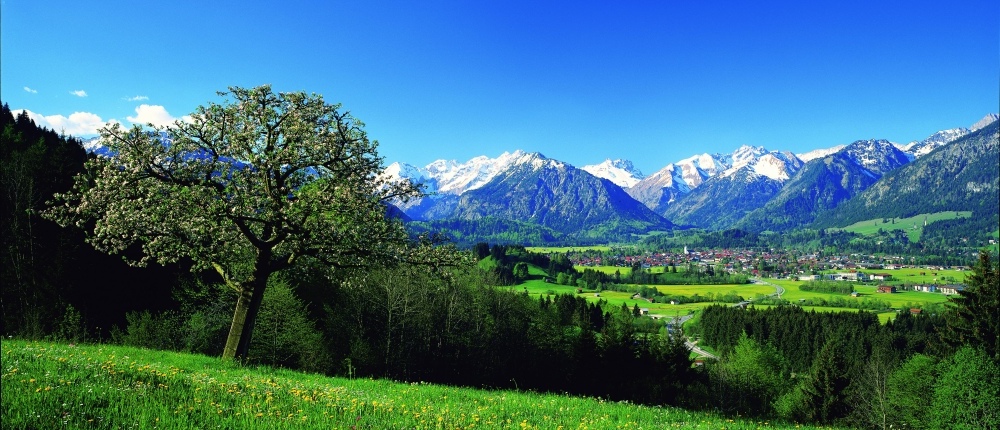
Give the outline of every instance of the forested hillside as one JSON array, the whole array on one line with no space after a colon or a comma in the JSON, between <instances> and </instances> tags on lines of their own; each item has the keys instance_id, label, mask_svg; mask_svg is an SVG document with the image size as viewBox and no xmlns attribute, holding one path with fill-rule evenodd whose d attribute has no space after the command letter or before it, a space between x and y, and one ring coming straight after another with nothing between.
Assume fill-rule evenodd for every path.
<instances>
[{"instance_id":1,"label":"forested hillside","mask_svg":"<svg viewBox=\"0 0 1000 430\"><path fill-rule=\"evenodd\" d=\"M814 225L818 227L843 227L862 220L878 218L909 217L917 214L947 211L973 211L972 217L938 226L956 232L960 238L980 237L995 231L1000 223L998 200L1000 200L1000 147L998 140L998 128L1000 121L989 125L935 150L908 165L887 174L869 189L832 211L825 212L818 217Z\"/></svg>"},{"instance_id":2,"label":"forested hillside","mask_svg":"<svg viewBox=\"0 0 1000 430\"><path fill-rule=\"evenodd\" d=\"M0 210L0 251L3 257L0 267L0 283L2 287L2 333L36 337L57 331L76 338L84 335L78 321L86 321L91 330L90 337L107 337L112 326L124 324L126 311L139 309L162 310L174 306L170 300L170 289L184 271L177 266L140 269L128 266L118 257L99 253L84 242L84 232L79 229L64 229L40 216L55 192L66 192L72 184L72 176L82 171L87 155L77 139L38 127L26 114L13 115L5 103L0 112L0 186L2 190Z\"/></svg>"}]
</instances>

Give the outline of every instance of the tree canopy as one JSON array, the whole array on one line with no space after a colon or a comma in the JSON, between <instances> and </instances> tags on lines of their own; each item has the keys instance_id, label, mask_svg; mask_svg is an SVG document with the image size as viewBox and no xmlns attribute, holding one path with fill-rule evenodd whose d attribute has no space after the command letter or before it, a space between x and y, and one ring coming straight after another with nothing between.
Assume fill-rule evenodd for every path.
<instances>
[{"instance_id":1,"label":"tree canopy","mask_svg":"<svg viewBox=\"0 0 1000 430\"><path fill-rule=\"evenodd\" d=\"M320 95L299 92L275 93L267 85L249 89L234 87L218 94L226 100L198 107L188 121L177 121L170 127L109 125L101 131L101 140L113 155L90 159L71 191L58 195L46 215L63 225L74 224L90 231L88 242L103 252L121 254L134 265L191 261L194 270L213 269L240 295L223 357L246 357L255 318L269 276L305 257L315 258L333 267L358 267L390 263L429 255L412 245L402 224L386 216L388 198L408 199L420 195L420 189L407 182L389 183L379 178L383 160L376 153L377 142L368 139L363 123L336 104L327 104Z\"/></svg>"}]
</instances>

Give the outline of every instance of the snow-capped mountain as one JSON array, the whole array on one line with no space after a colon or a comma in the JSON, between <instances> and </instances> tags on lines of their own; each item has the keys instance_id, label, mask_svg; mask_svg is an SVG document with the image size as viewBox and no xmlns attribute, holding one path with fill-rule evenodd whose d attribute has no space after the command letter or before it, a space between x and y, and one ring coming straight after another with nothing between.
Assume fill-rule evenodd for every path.
<instances>
[{"instance_id":1,"label":"snow-capped mountain","mask_svg":"<svg viewBox=\"0 0 1000 430\"><path fill-rule=\"evenodd\" d=\"M467 191L476 189L486 184L498 174L511 166L533 158L532 154L519 150L512 153L506 152L495 158L484 156L475 157L464 163L460 163L454 160L437 160L422 168L404 163L396 162L391 164L383 170L383 176L391 180L406 179L425 185L425 190L429 193L459 195Z\"/></svg>"},{"instance_id":2,"label":"snow-capped mountain","mask_svg":"<svg viewBox=\"0 0 1000 430\"><path fill-rule=\"evenodd\" d=\"M588 165L581 168L583 170L588 172L597 177L607 179L619 186L626 189L632 187L646 177L628 160L618 159L615 160L607 159L603 162L595 165Z\"/></svg>"},{"instance_id":3,"label":"snow-capped mountain","mask_svg":"<svg viewBox=\"0 0 1000 430\"><path fill-rule=\"evenodd\" d=\"M663 213L667 207L681 197L702 184L706 180L731 166L732 155L712 154L703 153L669 164L655 173L647 177L625 191L657 213Z\"/></svg>"},{"instance_id":4,"label":"snow-capped mountain","mask_svg":"<svg viewBox=\"0 0 1000 430\"><path fill-rule=\"evenodd\" d=\"M652 230L673 228L673 225L630 196L619 186L604 178L599 178L588 172L563 162L547 158L537 153L530 153L517 158L508 167L483 186L466 192L461 195L452 216L457 219L474 221L493 217L534 223L565 234L580 235L600 234L606 237L611 234L643 233Z\"/></svg>"},{"instance_id":5,"label":"snow-capped mountain","mask_svg":"<svg viewBox=\"0 0 1000 430\"><path fill-rule=\"evenodd\" d=\"M733 177L739 170L748 169L757 174L779 182L789 179L802 165L802 161L793 154L789 152L769 151L763 147L755 147L744 145L732 154L732 165L719 175L723 177Z\"/></svg>"},{"instance_id":6,"label":"snow-capped mountain","mask_svg":"<svg viewBox=\"0 0 1000 430\"><path fill-rule=\"evenodd\" d=\"M804 165L795 176L786 182L778 193L765 204L747 214L735 227L755 231L773 230L781 231L802 226L812 222L821 213L832 210L872 186L884 175L910 162L911 156L899 150L897 146L886 140L859 140L830 155L814 159Z\"/></svg>"},{"instance_id":7,"label":"snow-capped mountain","mask_svg":"<svg viewBox=\"0 0 1000 430\"><path fill-rule=\"evenodd\" d=\"M437 160L427 165L425 169L429 177L435 179L438 184L438 192L458 195L470 190L476 189L486 184L499 173L505 170L511 165L520 163L532 158L532 154L517 150L512 153L506 152L495 158L491 158L484 156L475 157L464 163L459 163L454 160Z\"/></svg>"},{"instance_id":8,"label":"snow-capped mountain","mask_svg":"<svg viewBox=\"0 0 1000 430\"><path fill-rule=\"evenodd\" d=\"M991 232L996 230L998 215L997 194L1000 187L1000 168L997 161L1000 156L1000 132L995 120L986 125L939 149L887 174L873 185L845 202L834 210L820 213L813 226L822 227L845 226L865 219L880 218L904 217L919 213L930 213L946 211L973 211L972 222Z\"/></svg>"},{"instance_id":9,"label":"snow-capped mountain","mask_svg":"<svg viewBox=\"0 0 1000 430\"><path fill-rule=\"evenodd\" d=\"M845 145L838 145L831 148L813 150L805 153L795 155L806 164L813 159L821 158L834 153L838 152L847 146Z\"/></svg>"},{"instance_id":10,"label":"snow-capped mountain","mask_svg":"<svg viewBox=\"0 0 1000 430\"><path fill-rule=\"evenodd\" d=\"M784 182L793 177L803 165L802 161L790 152L770 151L763 147L743 145L729 156L719 157L724 165L729 164L725 169L711 177L659 213L677 223L712 228L723 228L739 220L745 214L763 205L780 190Z\"/></svg>"},{"instance_id":11,"label":"snow-capped mountain","mask_svg":"<svg viewBox=\"0 0 1000 430\"><path fill-rule=\"evenodd\" d=\"M684 168L679 165L672 163L625 190L630 195L657 213L661 213L679 197L691 191L691 186L685 181ZM686 164L688 168L698 169L691 164Z\"/></svg>"},{"instance_id":12,"label":"snow-capped mountain","mask_svg":"<svg viewBox=\"0 0 1000 430\"><path fill-rule=\"evenodd\" d=\"M899 167L911 161L912 157L897 148L893 143L883 139L871 139L867 140L861 140L853 142L838 153L842 153L875 177L880 177L886 173Z\"/></svg>"},{"instance_id":13,"label":"snow-capped mountain","mask_svg":"<svg viewBox=\"0 0 1000 430\"><path fill-rule=\"evenodd\" d=\"M670 164L645 178L626 160L610 160L580 169L535 153L516 151L493 158L482 156L463 162L439 160L423 168L393 163L384 174L425 184L426 190L435 194L402 209L416 220L455 219L479 220L493 216L514 216L517 221L535 222L545 218L545 227L564 232L574 223L556 220L555 216L587 223L608 217L582 218L546 205L571 205L577 211L591 211L589 199L608 199L594 193L593 176L604 179L602 187L616 186L624 189L629 196L657 214L679 224L716 229L747 225L738 223L773 199L793 183L799 192L783 195L778 203L758 212L759 227L769 226L779 230L809 223L818 213L830 210L868 187L884 175L910 162L916 156L902 149L941 147L971 129L943 130L926 139L923 146L896 144L884 139L860 140L852 143L798 154L745 145L728 154L699 154ZM991 113L973 127L994 123L997 116ZM804 175L806 160L813 167ZM573 181L569 186L555 179ZM926 148L917 155L931 152Z\"/></svg>"},{"instance_id":14,"label":"snow-capped mountain","mask_svg":"<svg viewBox=\"0 0 1000 430\"><path fill-rule=\"evenodd\" d=\"M994 113L988 114L968 128L970 132L974 132L986 127L990 125L1000 119L1000 114Z\"/></svg>"},{"instance_id":15,"label":"snow-capped mountain","mask_svg":"<svg viewBox=\"0 0 1000 430\"><path fill-rule=\"evenodd\" d=\"M104 145L102 141L100 136L98 136L83 140L81 142L84 149L89 153L104 157L110 157L112 154L110 148Z\"/></svg>"},{"instance_id":16,"label":"snow-capped mountain","mask_svg":"<svg viewBox=\"0 0 1000 430\"><path fill-rule=\"evenodd\" d=\"M968 128L962 127L938 131L922 141L914 141L904 145L896 146L916 158L921 157L940 147L955 141L971 133L979 130L997 121L1000 115L991 112Z\"/></svg>"},{"instance_id":17,"label":"snow-capped mountain","mask_svg":"<svg viewBox=\"0 0 1000 430\"><path fill-rule=\"evenodd\" d=\"M406 163L394 162L385 168L382 173L382 177L393 182L404 179L416 184L423 184L425 193L437 193L437 180L431 177L427 170Z\"/></svg>"},{"instance_id":18,"label":"snow-capped mountain","mask_svg":"<svg viewBox=\"0 0 1000 430\"><path fill-rule=\"evenodd\" d=\"M921 141L914 141L907 144L898 146L902 150L910 154L915 158L925 155L937 148L956 140L969 133L969 129L963 127L939 131L933 134L927 138Z\"/></svg>"},{"instance_id":19,"label":"snow-capped mountain","mask_svg":"<svg viewBox=\"0 0 1000 430\"><path fill-rule=\"evenodd\" d=\"M105 144L100 136L89 138L81 141L83 148L88 152L99 156L108 157L112 155L111 149L107 146ZM162 144L167 145L171 144L172 139L168 133L164 132L159 132L159 138Z\"/></svg>"},{"instance_id":20,"label":"snow-capped mountain","mask_svg":"<svg viewBox=\"0 0 1000 430\"><path fill-rule=\"evenodd\" d=\"M713 154L702 153L673 163L681 169L681 176L686 184L692 189L700 185L707 179L730 167L732 163L732 156L725 156L721 154Z\"/></svg>"}]
</instances>

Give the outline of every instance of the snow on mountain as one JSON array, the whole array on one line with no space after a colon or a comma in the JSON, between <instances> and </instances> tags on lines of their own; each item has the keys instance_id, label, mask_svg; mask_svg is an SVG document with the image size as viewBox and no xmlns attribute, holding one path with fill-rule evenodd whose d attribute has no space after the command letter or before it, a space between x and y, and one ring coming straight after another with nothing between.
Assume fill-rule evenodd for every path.
<instances>
[{"instance_id":1,"label":"snow on mountain","mask_svg":"<svg viewBox=\"0 0 1000 430\"><path fill-rule=\"evenodd\" d=\"M671 163L658 171L646 177L631 187L624 190L631 196L659 214L681 196L691 191L691 187L685 179L685 169L697 169L693 164L681 165ZM704 172L699 169L697 170L702 173L695 175L700 179Z\"/></svg>"},{"instance_id":2,"label":"snow on mountain","mask_svg":"<svg viewBox=\"0 0 1000 430\"><path fill-rule=\"evenodd\" d=\"M683 167L679 165L671 163L662 169L651 175L647 179L660 184L661 186L674 188L681 192L689 192L692 187L687 182L684 176L685 172Z\"/></svg>"},{"instance_id":3,"label":"snow on mountain","mask_svg":"<svg viewBox=\"0 0 1000 430\"><path fill-rule=\"evenodd\" d=\"M438 181L439 192L444 193L459 195L469 190L480 188L504 170L519 161L523 161L528 154L520 150L511 153L505 152L496 158L491 158L484 156L475 157L464 163L458 163L453 160L438 160L429 164L426 168L431 177Z\"/></svg>"},{"instance_id":4,"label":"snow on mountain","mask_svg":"<svg viewBox=\"0 0 1000 430\"><path fill-rule=\"evenodd\" d=\"M803 162L793 154L789 152L770 151L760 146L755 147L744 145L732 154L732 163L730 167L718 175L722 177L736 177L738 171L746 169L758 174L780 182L787 180L802 166Z\"/></svg>"},{"instance_id":5,"label":"snow on mountain","mask_svg":"<svg viewBox=\"0 0 1000 430\"><path fill-rule=\"evenodd\" d=\"M845 145L838 145L831 148L813 150L805 153L795 155L804 162L808 162L814 159L821 158L834 153L838 152L847 146Z\"/></svg>"},{"instance_id":6,"label":"snow on mountain","mask_svg":"<svg viewBox=\"0 0 1000 430\"><path fill-rule=\"evenodd\" d=\"M681 169L681 176L684 182L691 188L697 187L707 179L726 169L730 166L724 159L725 157L720 154L711 155L706 153L703 153L673 163Z\"/></svg>"},{"instance_id":7,"label":"snow on mountain","mask_svg":"<svg viewBox=\"0 0 1000 430\"><path fill-rule=\"evenodd\" d=\"M399 162L393 163L384 169L382 174L389 178L406 178L416 183L422 183L428 186L427 191L441 194L460 195L467 191L478 189L514 165L531 164L537 168L546 165L560 166L564 164L546 157L538 152L529 153L518 149L512 153L506 152L495 158L490 158L486 156L477 156L463 163L452 160L437 160L422 168Z\"/></svg>"},{"instance_id":8,"label":"snow on mountain","mask_svg":"<svg viewBox=\"0 0 1000 430\"><path fill-rule=\"evenodd\" d=\"M769 153L761 156L752 166L754 172L772 179L779 181L784 181L790 178L791 175L801 167L802 162L789 153Z\"/></svg>"},{"instance_id":9,"label":"snow on mountain","mask_svg":"<svg viewBox=\"0 0 1000 430\"><path fill-rule=\"evenodd\" d=\"M968 134L987 126L999 118L998 114L990 113L968 128L963 127L938 131L922 141L914 141L904 145L897 145L898 148L911 155L915 158L921 157L940 147L952 142Z\"/></svg>"},{"instance_id":10,"label":"snow on mountain","mask_svg":"<svg viewBox=\"0 0 1000 430\"><path fill-rule=\"evenodd\" d=\"M83 140L82 143L83 148L89 152L95 152L105 146L101 142L100 137L93 137L86 140Z\"/></svg>"},{"instance_id":11,"label":"snow on mountain","mask_svg":"<svg viewBox=\"0 0 1000 430\"><path fill-rule=\"evenodd\" d=\"M438 191L437 186L437 180L431 177L427 169L423 169L406 163L394 162L385 168L382 173L382 177L392 182L398 181L404 179L408 180L412 183L417 184L424 184L424 191L428 193L434 193Z\"/></svg>"},{"instance_id":12,"label":"snow on mountain","mask_svg":"<svg viewBox=\"0 0 1000 430\"><path fill-rule=\"evenodd\" d=\"M629 160L617 159L615 160L607 159L603 162L596 165L588 165L581 168L585 171L597 177L607 179L613 183L623 188L628 188L633 186L639 182L645 177Z\"/></svg>"},{"instance_id":13,"label":"snow on mountain","mask_svg":"<svg viewBox=\"0 0 1000 430\"><path fill-rule=\"evenodd\" d=\"M768 150L761 146L742 145L730 155L730 159L729 168L725 169L728 171L749 165L754 164L759 158L768 153Z\"/></svg>"},{"instance_id":14,"label":"snow on mountain","mask_svg":"<svg viewBox=\"0 0 1000 430\"><path fill-rule=\"evenodd\" d=\"M900 150L892 143L883 139L857 140L846 147L841 151L870 173L878 177L907 163L912 159L909 155Z\"/></svg>"},{"instance_id":15,"label":"snow on mountain","mask_svg":"<svg viewBox=\"0 0 1000 430\"><path fill-rule=\"evenodd\" d=\"M938 131L922 141L914 141L899 148L915 157L920 157L939 147L958 139L970 132L968 128L956 128L946 130Z\"/></svg>"}]
</instances>

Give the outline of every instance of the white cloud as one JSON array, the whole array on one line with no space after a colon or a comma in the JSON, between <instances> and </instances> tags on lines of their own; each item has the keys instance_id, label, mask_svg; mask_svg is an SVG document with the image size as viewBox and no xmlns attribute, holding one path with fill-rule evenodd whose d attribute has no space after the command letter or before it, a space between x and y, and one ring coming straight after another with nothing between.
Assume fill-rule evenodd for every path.
<instances>
[{"instance_id":1,"label":"white cloud","mask_svg":"<svg viewBox=\"0 0 1000 430\"><path fill-rule=\"evenodd\" d=\"M135 109L137 115L126 117L129 121L135 124L152 124L156 126L166 126L171 125L178 119L171 116L163 106L142 104ZM192 122L191 116L185 116L179 119L185 122Z\"/></svg>"},{"instance_id":2,"label":"white cloud","mask_svg":"<svg viewBox=\"0 0 1000 430\"><path fill-rule=\"evenodd\" d=\"M115 120L105 121L95 114L87 112L75 112L67 117L60 115L53 115L45 116L26 109L13 110L15 113L23 110L37 125L49 128L57 132L75 136L81 136L94 135L98 134L98 130L106 125L107 123L116 122Z\"/></svg>"},{"instance_id":3,"label":"white cloud","mask_svg":"<svg viewBox=\"0 0 1000 430\"><path fill-rule=\"evenodd\" d=\"M22 88L27 92L34 94L37 94L37 90L30 88L26 86Z\"/></svg>"},{"instance_id":4,"label":"white cloud","mask_svg":"<svg viewBox=\"0 0 1000 430\"><path fill-rule=\"evenodd\" d=\"M77 91L72 91L69 93L79 97L87 97L87 95L86 91L82 90L75 90Z\"/></svg>"},{"instance_id":5,"label":"white cloud","mask_svg":"<svg viewBox=\"0 0 1000 430\"><path fill-rule=\"evenodd\" d=\"M136 101L145 101L149 99L148 96L136 95L138 96L124 98L127 101L133 102Z\"/></svg>"}]
</instances>

